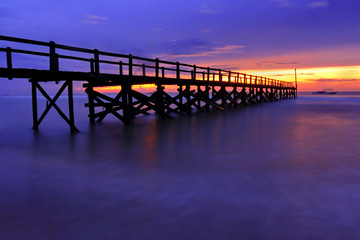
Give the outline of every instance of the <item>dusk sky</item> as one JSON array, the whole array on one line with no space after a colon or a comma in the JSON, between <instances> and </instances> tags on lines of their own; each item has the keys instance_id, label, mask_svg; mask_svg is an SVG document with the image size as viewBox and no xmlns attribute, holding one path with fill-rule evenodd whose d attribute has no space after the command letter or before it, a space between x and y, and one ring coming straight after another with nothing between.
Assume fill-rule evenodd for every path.
<instances>
[{"instance_id":1,"label":"dusk sky","mask_svg":"<svg viewBox=\"0 0 360 240\"><path fill-rule=\"evenodd\" d=\"M12 0L0 2L0 34L10 36L45 41L54 41L58 43L134 55L169 60L174 60L186 63L217 67L272 77L283 80L294 81L294 68L298 69L299 91L320 90L324 88L332 88L338 91L360 91L360 0L202 0L181 1L157 0L124 0L82 1L68 0L56 1L34 0Z\"/></svg>"}]
</instances>

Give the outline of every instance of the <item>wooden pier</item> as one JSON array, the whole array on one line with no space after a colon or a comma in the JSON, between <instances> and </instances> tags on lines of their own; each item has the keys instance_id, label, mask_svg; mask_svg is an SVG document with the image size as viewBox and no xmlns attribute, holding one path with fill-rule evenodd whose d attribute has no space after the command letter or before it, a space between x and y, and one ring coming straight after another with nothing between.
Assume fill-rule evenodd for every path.
<instances>
[{"instance_id":1,"label":"wooden pier","mask_svg":"<svg viewBox=\"0 0 360 240\"><path fill-rule=\"evenodd\" d=\"M0 66L0 78L7 78L11 80L15 78L27 78L32 86L33 128L37 129L51 108L55 109L68 124L72 132L78 131L75 125L73 99L73 81L81 81L88 96L88 103L84 105L89 108L89 118L91 123L102 121L107 115L111 114L115 116L126 124L130 124L133 118L141 114L145 115L155 113L164 118L171 118L172 114L187 115L199 111L224 110L228 108L297 97L297 89L292 83L269 78L226 70L134 56L63 45L52 42L45 42L4 36L0 36L0 57L4 57L7 66ZM55 102L66 89L68 93L69 114L65 114ZM150 95L134 90L133 85L154 84L157 89ZM49 102L39 118L38 111L37 96L39 91ZM56 84L60 86L58 91L53 98L45 91L41 84ZM101 93L98 88L113 86L119 87L118 93L114 96ZM31 66L17 67L22 62L16 62L14 55L18 58L26 55L28 61L32 62ZM168 86L176 86L178 92L174 95L166 92ZM14 43L22 48L8 46ZM41 63L47 65L40 67Z\"/></svg>"}]
</instances>

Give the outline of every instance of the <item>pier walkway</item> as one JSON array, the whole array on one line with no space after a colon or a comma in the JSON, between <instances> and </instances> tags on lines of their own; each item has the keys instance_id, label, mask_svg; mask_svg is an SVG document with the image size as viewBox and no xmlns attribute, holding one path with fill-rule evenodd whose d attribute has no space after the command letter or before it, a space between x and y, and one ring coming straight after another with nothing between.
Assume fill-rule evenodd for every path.
<instances>
[{"instance_id":1,"label":"pier walkway","mask_svg":"<svg viewBox=\"0 0 360 240\"><path fill-rule=\"evenodd\" d=\"M297 97L297 88L290 82L280 81L275 79L215 68L199 66L181 63L101 51L97 49L89 49L63 45L52 42L45 42L4 36L0 36L0 61L7 64L0 67L0 77L9 79L22 78L28 79L32 86L33 128L37 129L51 108L55 108L58 113L69 125L72 132L78 131L75 126L73 100L73 81L81 81L88 96L88 103L84 105L89 108L89 118L91 123L102 120L111 113L126 124L130 124L133 118L138 115L155 113L164 118L171 118L172 114L186 115L199 111L224 110L226 108L293 98ZM55 102L67 88L68 96L69 112L67 116ZM134 90L133 85L154 84L157 89L150 95ZM37 95L39 91L49 102L39 118L38 113ZM52 98L44 89L41 84L59 84L59 91ZM117 96L102 94L101 87L119 86ZM166 92L166 87L175 85L177 89L175 96Z\"/></svg>"}]
</instances>

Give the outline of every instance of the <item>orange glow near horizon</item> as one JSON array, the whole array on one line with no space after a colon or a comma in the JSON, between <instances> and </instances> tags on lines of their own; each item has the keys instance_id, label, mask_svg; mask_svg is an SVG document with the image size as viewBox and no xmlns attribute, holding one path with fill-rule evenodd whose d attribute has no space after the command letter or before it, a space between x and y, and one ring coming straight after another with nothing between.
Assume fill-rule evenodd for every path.
<instances>
[{"instance_id":1,"label":"orange glow near horizon","mask_svg":"<svg viewBox=\"0 0 360 240\"><path fill-rule=\"evenodd\" d=\"M332 89L335 91L360 91L360 66L345 66L323 67L298 68L297 71L298 91L313 91L325 89ZM233 70L236 72L246 73L259 76L262 76L279 80L295 83L295 73L294 69L260 69L256 70ZM143 85L134 85L132 88L137 91L150 93L156 91L156 84L145 84ZM110 86L108 87L98 87L96 90L103 93L117 93L121 90L121 86ZM166 90L176 92L178 87L174 85L175 86L166 86ZM214 81L218 81L218 76L216 76Z\"/></svg>"},{"instance_id":2,"label":"orange glow near horizon","mask_svg":"<svg viewBox=\"0 0 360 240\"><path fill-rule=\"evenodd\" d=\"M305 68L297 69L298 91L310 91L319 90L323 89L328 88L334 89L334 91L360 91L360 66L340 66L336 67L325 67ZM246 72L257 75L265 76L285 81L295 82L295 73L294 69L271 69L267 70L248 70L244 72Z\"/></svg>"}]
</instances>

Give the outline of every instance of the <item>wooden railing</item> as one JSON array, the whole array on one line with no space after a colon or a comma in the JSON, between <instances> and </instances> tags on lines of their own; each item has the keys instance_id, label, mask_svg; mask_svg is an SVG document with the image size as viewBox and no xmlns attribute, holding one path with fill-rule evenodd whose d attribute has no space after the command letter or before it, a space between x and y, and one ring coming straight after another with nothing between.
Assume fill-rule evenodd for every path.
<instances>
[{"instance_id":1,"label":"wooden railing","mask_svg":"<svg viewBox=\"0 0 360 240\"><path fill-rule=\"evenodd\" d=\"M237 72L221 69L192 65L188 64L141 57L101 51L97 49L89 49L57 44L54 41L46 42L3 36L0 35L0 40L10 42L20 43L35 46L44 46L49 48L47 52L41 51L17 49L9 47L0 47L0 52L6 52L6 68L9 70L15 69L13 66L12 54L15 53L47 57L49 60L49 71L54 72L61 71L59 61L59 59L64 59L80 61L88 63L88 72L98 75L103 74L101 67L103 64L117 66L118 70L117 74L121 75L150 77L163 78L185 79L197 81L227 82L250 85L257 85L265 87L271 87L294 88L293 83L270 78ZM56 50L66 50L74 53L74 55L59 54ZM91 54L91 57L87 58L78 54ZM108 57L117 58L114 60L107 60Z\"/></svg>"}]
</instances>

